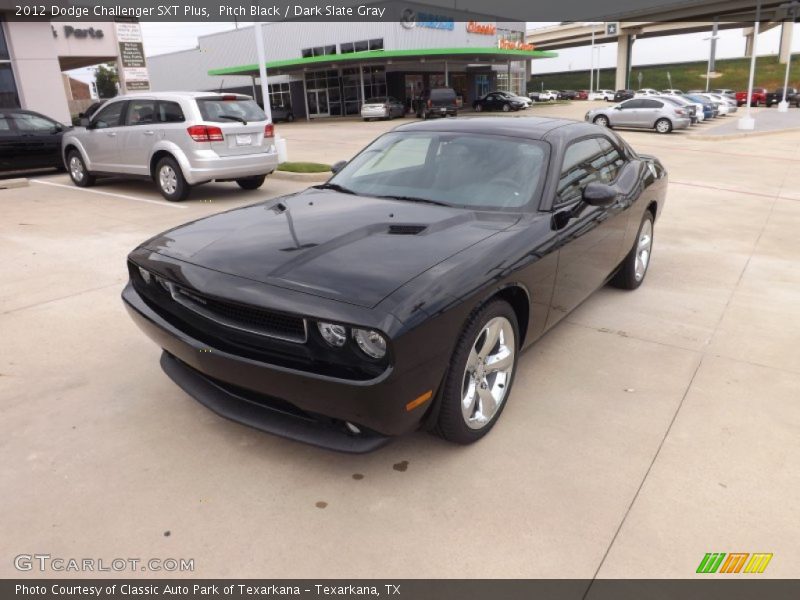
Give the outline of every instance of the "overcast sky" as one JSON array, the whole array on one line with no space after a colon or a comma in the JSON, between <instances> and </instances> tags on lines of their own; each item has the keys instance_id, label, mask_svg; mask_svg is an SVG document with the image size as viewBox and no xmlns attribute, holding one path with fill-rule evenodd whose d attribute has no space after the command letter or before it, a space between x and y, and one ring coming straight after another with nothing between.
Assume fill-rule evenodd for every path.
<instances>
[{"instance_id":1,"label":"overcast sky","mask_svg":"<svg viewBox=\"0 0 800 600\"><path fill-rule=\"evenodd\" d=\"M212 23L142 23L145 52L148 56L189 49L196 47L198 36L233 29L236 25L230 22ZM701 60L708 58L709 43L703 39L711 32L639 40L634 44L633 65ZM541 73L589 69L592 51L587 47L559 50L557 58L538 60L534 62L535 73ZM717 58L740 57L744 55L745 39L741 30L720 31ZM780 26L758 36L758 54L777 54L779 46ZM616 63L616 44L608 44L595 51L599 57L601 67L613 67ZM85 69L72 75L84 80L93 80L93 75ZM793 51L800 52L800 29L794 34ZM551 25L553 23L528 23L529 29ZM239 25L248 27L251 23L243 23Z\"/></svg>"}]
</instances>

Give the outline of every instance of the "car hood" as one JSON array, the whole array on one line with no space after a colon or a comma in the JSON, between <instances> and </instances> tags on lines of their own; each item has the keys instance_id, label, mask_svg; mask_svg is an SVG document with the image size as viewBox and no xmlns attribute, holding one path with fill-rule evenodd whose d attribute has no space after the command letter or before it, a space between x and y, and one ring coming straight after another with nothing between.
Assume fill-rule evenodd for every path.
<instances>
[{"instance_id":1,"label":"car hood","mask_svg":"<svg viewBox=\"0 0 800 600\"><path fill-rule=\"evenodd\" d=\"M360 196L312 188L298 194L200 219L158 235L144 244L147 249L189 263L256 281L367 307L373 307L405 283L455 254L513 225L519 218L519 214L475 212L470 210Z\"/></svg>"}]
</instances>

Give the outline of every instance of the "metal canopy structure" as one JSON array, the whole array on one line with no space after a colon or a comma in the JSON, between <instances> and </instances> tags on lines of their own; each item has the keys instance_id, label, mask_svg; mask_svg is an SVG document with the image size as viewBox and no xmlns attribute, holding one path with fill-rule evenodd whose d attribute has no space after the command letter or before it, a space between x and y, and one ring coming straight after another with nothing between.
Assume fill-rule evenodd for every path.
<instances>
[{"instance_id":1,"label":"metal canopy structure","mask_svg":"<svg viewBox=\"0 0 800 600\"><path fill-rule=\"evenodd\" d=\"M323 68L334 68L351 64L370 65L411 63L440 62L446 61L454 65L478 63L491 64L504 64L514 61L548 58L557 56L556 52L536 50L516 50L491 47L464 47L460 48L439 48L404 50L377 50L272 61L265 63L270 75L280 75L301 72L306 69ZM245 65L212 69L207 72L214 76L241 75L255 77L259 76L259 64Z\"/></svg>"}]
</instances>

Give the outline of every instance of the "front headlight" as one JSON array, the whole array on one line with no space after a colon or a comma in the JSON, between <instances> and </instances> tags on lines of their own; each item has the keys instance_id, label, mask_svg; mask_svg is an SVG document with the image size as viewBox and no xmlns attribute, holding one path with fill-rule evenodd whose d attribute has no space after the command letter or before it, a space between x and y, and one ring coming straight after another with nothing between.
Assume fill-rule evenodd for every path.
<instances>
[{"instance_id":1,"label":"front headlight","mask_svg":"<svg viewBox=\"0 0 800 600\"><path fill-rule=\"evenodd\" d=\"M334 347L341 347L345 344L347 336L347 331L344 326L332 323L322 322L318 322L317 326L322 337L328 344Z\"/></svg>"},{"instance_id":2,"label":"front headlight","mask_svg":"<svg viewBox=\"0 0 800 600\"><path fill-rule=\"evenodd\" d=\"M379 333L373 330L368 330L353 328L353 336L359 348L366 354L372 358L379 359L385 356L387 348L387 344L385 338Z\"/></svg>"},{"instance_id":3,"label":"front headlight","mask_svg":"<svg viewBox=\"0 0 800 600\"><path fill-rule=\"evenodd\" d=\"M151 276L150 272L139 266L138 269L139 274L145 284L149 285L151 280Z\"/></svg>"}]
</instances>

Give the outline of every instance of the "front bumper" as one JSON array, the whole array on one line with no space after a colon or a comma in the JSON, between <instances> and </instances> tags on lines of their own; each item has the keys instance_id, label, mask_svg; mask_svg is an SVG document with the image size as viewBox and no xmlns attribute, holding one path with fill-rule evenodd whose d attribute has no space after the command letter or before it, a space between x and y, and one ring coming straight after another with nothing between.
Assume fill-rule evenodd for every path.
<instances>
[{"instance_id":1,"label":"front bumper","mask_svg":"<svg viewBox=\"0 0 800 600\"><path fill-rule=\"evenodd\" d=\"M405 405L419 395L420 386L436 391L445 365L434 367L429 364L416 365L401 373L391 366L377 378L363 381L336 378L270 364L220 350L183 332L156 312L129 283L121 294L126 308L137 325L167 353L161 364L167 373L189 394L222 416L277 435L337 450L349 452L365 452L382 445L386 437L399 435L418 429L431 402L409 413ZM356 425L362 432L357 435L348 432L346 422Z\"/></svg>"},{"instance_id":2,"label":"front bumper","mask_svg":"<svg viewBox=\"0 0 800 600\"><path fill-rule=\"evenodd\" d=\"M673 122L673 129L685 129L691 126L692 122L690 118L676 118Z\"/></svg>"},{"instance_id":3,"label":"front bumper","mask_svg":"<svg viewBox=\"0 0 800 600\"><path fill-rule=\"evenodd\" d=\"M268 151L250 154L226 156L220 156L212 150L205 150L197 151L187 157L187 164L182 166L183 173L188 183L192 185L213 180L227 180L271 174L278 167L278 154L273 144Z\"/></svg>"}]
</instances>

